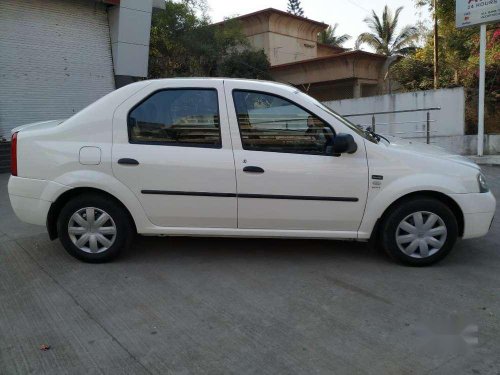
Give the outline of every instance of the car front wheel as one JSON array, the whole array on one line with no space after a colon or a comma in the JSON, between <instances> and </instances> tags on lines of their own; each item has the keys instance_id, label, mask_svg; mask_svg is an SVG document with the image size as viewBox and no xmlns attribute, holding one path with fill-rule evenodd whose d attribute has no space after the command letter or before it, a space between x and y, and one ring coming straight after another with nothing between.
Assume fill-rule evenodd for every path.
<instances>
[{"instance_id":1,"label":"car front wheel","mask_svg":"<svg viewBox=\"0 0 500 375\"><path fill-rule=\"evenodd\" d=\"M116 258L123 249L128 247L133 237L133 229L127 212L118 204L106 197L96 194L85 194L76 197L69 201L61 210L58 221L58 232L61 242L68 253L81 260L95 263L108 261Z\"/></svg>"},{"instance_id":2,"label":"car front wheel","mask_svg":"<svg viewBox=\"0 0 500 375\"><path fill-rule=\"evenodd\" d=\"M456 218L448 206L437 199L422 197L403 202L393 209L387 216L383 222L381 236L382 246L391 257L407 265L422 266L433 264L444 258L452 250L458 235L458 227Z\"/></svg>"}]
</instances>

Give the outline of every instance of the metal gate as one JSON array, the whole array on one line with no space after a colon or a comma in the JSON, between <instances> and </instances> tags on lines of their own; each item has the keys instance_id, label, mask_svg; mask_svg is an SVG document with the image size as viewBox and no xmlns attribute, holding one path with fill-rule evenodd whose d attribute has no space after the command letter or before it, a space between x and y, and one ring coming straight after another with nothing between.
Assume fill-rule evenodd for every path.
<instances>
[{"instance_id":1,"label":"metal gate","mask_svg":"<svg viewBox=\"0 0 500 375\"><path fill-rule=\"evenodd\" d=\"M9 138L12 127L32 122L68 117L114 89L114 80L108 19L105 5L91 0L0 0L0 137Z\"/></svg>"}]
</instances>

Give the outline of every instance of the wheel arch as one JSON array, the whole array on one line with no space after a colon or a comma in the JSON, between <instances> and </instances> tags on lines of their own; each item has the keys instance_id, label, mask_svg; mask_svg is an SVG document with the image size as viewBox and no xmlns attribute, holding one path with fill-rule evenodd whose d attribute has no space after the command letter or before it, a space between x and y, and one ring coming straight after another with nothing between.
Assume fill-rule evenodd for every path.
<instances>
[{"instance_id":1,"label":"wheel arch","mask_svg":"<svg viewBox=\"0 0 500 375\"><path fill-rule=\"evenodd\" d=\"M47 215L47 220L46 225L50 240L58 239L57 221L60 213L65 204L75 197L85 194L98 194L112 200L120 206L127 212L130 222L133 226L134 230L137 232L136 224L130 211L120 200L113 195L101 189L88 187L78 187L66 191L57 198L51 205Z\"/></svg>"},{"instance_id":2,"label":"wheel arch","mask_svg":"<svg viewBox=\"0 0 500 375\"><path fill-rule=\"evenodd\" d=\"M464 216L462 210L456 201L448 195L441 192L430 190L424 190L420 191L417 191L406 194L400 197L391 203L377 220L371 234L370 241L378 240L381 224L390 213L398 206L404 202L419 197L433 198L446 204L450 209L454 215L457 221L459 232L459 237L462 237L464 232Z\"/></svg>"}]
</instances>

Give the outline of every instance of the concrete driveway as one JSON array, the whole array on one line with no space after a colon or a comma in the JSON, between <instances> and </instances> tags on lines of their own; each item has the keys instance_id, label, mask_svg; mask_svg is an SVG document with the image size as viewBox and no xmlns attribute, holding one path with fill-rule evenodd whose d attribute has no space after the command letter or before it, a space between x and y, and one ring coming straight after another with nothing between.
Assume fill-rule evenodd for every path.
<instances>
[{"instance_id":1,"label":"concrete driveway","mask_svg":"<svg viewBox=\"0 0 500 375\"><path fill-rule=\"evenodd\" d=\"M363 244L333 241L303 240L172 238L139 238L131 250L114 263L98 265L84 264L67 255L59 242L50 242L44 228L24 225L13 216L6 193L7 174L0 176L0 374L7 374L260 374L414 374L500 374L500 218L498 214L489 236L475 240L461 241L447 259L431 268L408 268L395 264ZM484 167L496 196L500 198L500 167ZM50 350L40 350L41 344L50 346Z\"/></svg>"}]
</instances>

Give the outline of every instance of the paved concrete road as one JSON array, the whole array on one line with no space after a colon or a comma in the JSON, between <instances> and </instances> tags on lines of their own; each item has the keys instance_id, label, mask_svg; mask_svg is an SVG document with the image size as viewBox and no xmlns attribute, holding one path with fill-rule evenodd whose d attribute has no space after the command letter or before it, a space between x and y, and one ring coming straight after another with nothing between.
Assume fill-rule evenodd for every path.
<instances>
[{"instance_id":1,"label":"paved concrete road","mask_svg":"<svg viewBox=\"0 0 500 375\"><path fill-rule=\"evenodd\" d=\"M21 224L13 217L6 194L7 175L0 175L0 374L98 374L353 374L422 374L500 374L500 214L495 221L490 234L485 238L460 242L446 260L431 268L409 268L397 265L362 244L332 241L176 238L142 238L117 262L101 265L84 264L67 255L59 243L49 241L44 229ZM484 167L493 189L500 197L500 167ZM38 350L42 344L51 345L48 351Z\"/></svg>"}]
</instances>

